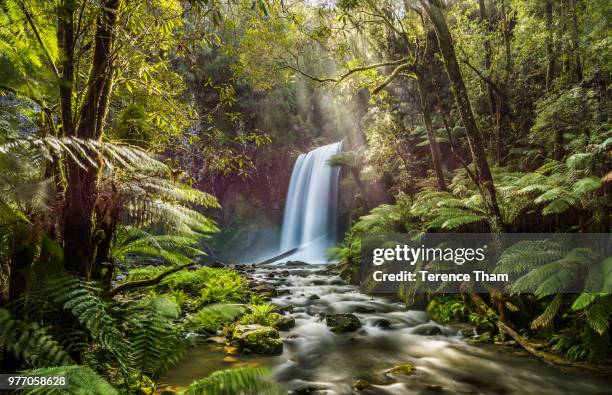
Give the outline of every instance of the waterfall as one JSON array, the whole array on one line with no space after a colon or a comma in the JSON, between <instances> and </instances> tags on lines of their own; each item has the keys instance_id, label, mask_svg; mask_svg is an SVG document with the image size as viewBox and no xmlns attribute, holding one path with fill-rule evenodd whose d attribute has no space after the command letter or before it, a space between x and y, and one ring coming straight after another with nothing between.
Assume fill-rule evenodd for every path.
<instances>
[{"instance_id":1,"label":"waterfall","mask_svg":"<svg viewBox=\"0 0 612 395\"><path fill-rule=\"evenodd\" d=\"M297 248L296 252L287 259L305 261L311 263L319 263L326 262L327 249L336 245L336 230L340 168L331 166L327 163L330 158L341 151L341 142L317 148L307 153L299 156L293 168L285 207L279 252L282 253Z\"/></svg>"}]
</instances>

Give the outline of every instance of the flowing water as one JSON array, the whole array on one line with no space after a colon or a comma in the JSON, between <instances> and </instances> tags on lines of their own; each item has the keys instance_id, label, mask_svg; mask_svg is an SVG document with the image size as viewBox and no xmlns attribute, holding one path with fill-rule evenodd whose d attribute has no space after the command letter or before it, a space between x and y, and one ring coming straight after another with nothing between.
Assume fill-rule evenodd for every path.
<instances>
[{"instance_id":1,"label":"flowing water","mask_svg":"<svg viewBox=\"0 0 612 395\"><path fill-rule=\"evenodd\" d=\"M164 381L178 389L189 385L194 379L203 377L215 370L244 366L266 366L272 369L275 379L289 390L320 389L315 393L336 394L529 394L537 395L558 394L611 394L611 382L603 378L562 371L525 355L520 349L488 345L473 345L458 333L458 329L433 323L423 311L406 310L401 303L361 293L356 287L345 284L322 265L286 266L259 266L252 275L257 281L267 282L288 293L272 299L273 303L281 307L292 305L297 326L280 334L284 340L284 353L279 356L236 355L232 348L214 344L204 345L194 350L180 363L167 374ZM330 313L354 313L364 325L358 331L341 334L333 333L326 325L324 316ZM392 377L384 371L402 362L416 365L416 371L412 376ZM364 379L371 383L370 387L360 392L353 388L356 379Z\"/></svg>"},{"instance_id":2,"label":"flowing water","mask_svg":"<svg viewBox=\"0 0 612 395\"><path fill-rule=\"evenodd\" d=\"M342 149L339 142L317 148L307 153L299 156L293 169L286 202L281 237L279 254L297 248L297 252L292 255L289 259L322 263L327 261L326 256L328 248L335 246L336 242L336 225L340 168L329 166L328 160Z\"/></svg>"}]
</instances>

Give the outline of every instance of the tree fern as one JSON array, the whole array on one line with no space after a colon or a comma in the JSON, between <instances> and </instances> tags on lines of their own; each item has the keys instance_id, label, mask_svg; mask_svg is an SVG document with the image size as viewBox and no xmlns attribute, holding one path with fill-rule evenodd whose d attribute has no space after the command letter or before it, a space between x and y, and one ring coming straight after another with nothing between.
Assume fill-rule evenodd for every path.
<instances>
[{"instance_id":1,"label":"tree fern","mask_svg":"<svg viewBox=\"0 0 612 395\"><path fill-rule=\"evenodd\" d=\"M235 395L242 394L246 395L251 394L255 395L278 394L285 394L286 392L277 385L269 381L269 371L264 368L240 368L217 371L205 378L193 382L188 388L185 393L187 395Z\"/></svg>"},{"instance_id":2,"label":"tree fern","mask_svg":"<svg viewBox=\"0 0 612 395\"><path fill-rule=\"evenodd\" d=\"M205 253L197 248L198 240L190 237L177 235L154 235L140 229L132 227L121 227L114 236L110 252L110 257L116 261L125 261L129 255L142 255L160 258L171 264L185 264L191 262L193 258L203 255Z\"/></svg>"}]
</instances>

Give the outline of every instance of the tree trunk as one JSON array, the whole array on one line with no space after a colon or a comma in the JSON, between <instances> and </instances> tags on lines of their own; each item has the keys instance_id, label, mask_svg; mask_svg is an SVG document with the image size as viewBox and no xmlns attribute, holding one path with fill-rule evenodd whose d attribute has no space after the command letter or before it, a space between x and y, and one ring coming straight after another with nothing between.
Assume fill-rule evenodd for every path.
<instances>
[{"instance_id":1,"label":"tree trunk","mask_svg":"<svg viewBox=\"0 0 612 395\"><path fill-rule=\"evenodd\" d=\"M474 163L480 189L487 207L490 226L492 232L501 232L503 228L503 222L496 197L496 193L489 165L486 157L479 130L475 120L467 91L456 56L453 41L445 18L442 12L440 0L433 0L429 3L425 0L420 1L430 18L435 28L447 73L451 82L456 103L459 110L466 133L473 163Z\"/></svg>"},{"instance_id":2,"label":"tree trunk","mask_svg":"<svg viewBox=\"0 0 612 395\"><path fill-rule=\"evenodd\" d=\"M581 0L570 0L570 4L572 13L572 48L574 60L574 65L573 69L576 82L582 81L583 75L580 49L579 34L578 12L576 3Z\"/></svg>"},{"instance_id":3,"label":"tree trunk","mask_svg":"<svg viewBox=\"0 0 612 395\"><path fill-rule=\"evenodd\" d=\"M67 177L68 181L65 197L65 208L63 226L65 266L68 270L83 276L89 276L95 259L96 243L94 239L95 224L94 217L94 210L98 177L99 170L90 166L84 169L79 166L75 161L67 157ZM114 31L118 21L118 12L119 0L109 0L104 3L97 20L92 66L89 75L88 86L80 116L80 121L74 136L84 139L100 140L108 107L108 103L112 87L113 70L112 53L115 38Z\"/></svg>"},{"instance_id":4,"label":"tree trunk","mask_svg":"<svg viewBox=\"0 0 612 395\"><path fill-rule=\"evenodd\" d=\"M546 81L546 90L549 91L551 90L553 81L554 81L556 72L556 58L554 48L553 16L553 4L552 0L546 0L544 9L546 32L546 54L547 58Z\"/></svg>"},{"instance_id":5,"label":"tree trunk","mask_svg":"<svg viewBox=\"0 0 612 395\"><path fill-rule=\"evenodd\" d=\"M429 73L420 71L417 79L421 103L421 108L426 129L433 165L436 175L439 190L446 191L447 187L441 163L441 155L439 145L436 138L432 123L431 107L428 95L432 88L431 86Z\"/></svg>"}]
</instances>

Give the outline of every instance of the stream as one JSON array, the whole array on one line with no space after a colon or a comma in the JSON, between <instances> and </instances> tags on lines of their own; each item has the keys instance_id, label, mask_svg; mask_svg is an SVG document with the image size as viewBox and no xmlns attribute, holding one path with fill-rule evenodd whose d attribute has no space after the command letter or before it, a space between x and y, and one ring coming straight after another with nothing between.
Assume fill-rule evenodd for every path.
<instances>
[{"instance_id":1,"label":"stream","mask_svg":"<svg viewBox=\"0 0 612 395\"><path fill-rule=\"evenodd\" d=\"M274 378L288 390L295 393L346 394L525 394L541 395L554 394L612 394L612 382L609 378L588 376L581 372L564 372L532 358L519 348L491 345L471 344L453 327L440 325L430 320L425 312L408 310L400 303L380 297L372 297L361 293L357 287L345 284L339 277L329 273L324 265L270 265L257 267L249 275L257 281L273 284L282 296L272 298L272 303L282 308L292 305L296 324L294 328L280 333L284 343L284 352L281 356L241 355L236 353L234 348L223 344L205 343L194 349L162 378L163 387L172 390L182 390L196 379L204 377L216 370L248 366L265 366L272 370ZM357 331L340 334L333 333L326 325L324 316L331 313L354 313L363 325ZM408 362L416 367L414 374L406 376L392 376L384 372L394 366ZM366 380L370 385L360 392L354 388L357 379Z\"/></svg>"}]
</instances>

